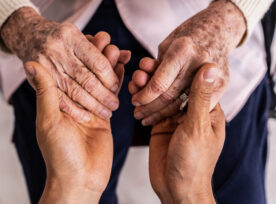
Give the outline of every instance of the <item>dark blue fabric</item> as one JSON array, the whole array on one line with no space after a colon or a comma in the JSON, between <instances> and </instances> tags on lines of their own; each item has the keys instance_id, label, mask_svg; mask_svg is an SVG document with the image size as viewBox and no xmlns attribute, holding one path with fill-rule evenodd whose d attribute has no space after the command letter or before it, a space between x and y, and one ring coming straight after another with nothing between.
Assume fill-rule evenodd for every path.
<instances>
[{"instance_id":1,"label":"dark blue fabric","mask_svg":"<svg viewBox=\"0 0 276 204\"><path fill-rule=\"evenodd\" d=\"M253 93L244 107L231 123L227 124L225 145L221 156L216 168L213 180L214 190L218 203L233 204L261 204L265 203L264 181L264 172L266 160L267 144L267 113L268 95L267 91L268 87L265 78ZM86 27L83 32L87 34L94 34L100 31L107 31L112 36L112 43L116 45L121 49L128 49L132 51L132 58L130 62L126 67L126 74L122 89L119 96L120 102L120 108L113 115L111 122L114 141L114 159L111 178L107 188L102 197L100 204L116 204L117 200L115 191L120 171L123 165L134 134L138 130L148 137L151 128L143 128L138 121L133 118L133 107L131 104L131 97L127 89L127 85L131 78L133 71L137 69L139 61L142 57L150 56L148 52L138 43L124 25L112 0L105 0L101 5L94 16ZM45 182L45 165L37 144L35 136L35 93L25 81L15 93L12 98L15 116L14 142L23 168L32 204L36 204L41 196Z\"/></svg>"},{"instance_id":2,"label":"dark blue fabric","mask_svg":"<svg viewBox=\"0 0 276 204\"><path fill-rule=\"evenodd\" d=\"M268 81L266 76L251 96L241 111L231 122L226 125L226 138L224 147L218 163L216 167L213 179L213 185L218 203L229 204L266 204L265 185L265 170L267 155L267 139L268 131L267 127L268 117L268 112L270 97Z\"/></svg>"}]
</instances>

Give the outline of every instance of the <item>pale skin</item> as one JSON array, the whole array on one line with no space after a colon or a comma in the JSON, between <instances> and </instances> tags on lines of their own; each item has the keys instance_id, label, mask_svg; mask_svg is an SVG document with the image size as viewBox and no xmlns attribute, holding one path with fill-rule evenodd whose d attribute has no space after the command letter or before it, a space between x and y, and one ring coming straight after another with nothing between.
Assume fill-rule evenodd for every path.
<instances>
[{"instance_id":1,"label":"pale skin","mask_svg":"<svg viewBox=\"0 0 276 204\"><path fill-rule=\"evenodd\" d=\"M155 60L148 58L141 59L140 67L143 71L149 69L148 73L138 70L134 73L133 80L129 83L129 88L133 94L132 101L133 105L136 106L134 113L135 119L142 119L142 125L153 125L165 118L178 113L180 104L179 96L183 93L185 89L189 88L194 74L203 63L214 63L218 65L221 78L219 82L220 84L214 92L212 98L211 109L215 106L224 92L229 79L228 66L228 57L230 52L238 46L246 32L246 23L242 13L233 3L227 0L220 0L211 3L209 7L189 19L183 23L170 34L159 46L158 58ZM149 82L144 88L140 90L139 81L150 78ZM156 70L150 70L149 67L157 66Z\"/></svg>"},{"instance_id":2,"label":"pale skin","mask_svg":"<svg viewBox=\"0 0 276 204\"><path fill-rule=\"evenodd\" d=\"M62 111L67 113L80 122L86 122L90 119L89 114L93 113L104 119L110 118L113 111L117 109L119 105L118 97L116 95L119 85L119 81L111 63L97 48L97 44L92 44L74 25L67 23L59 23L47 20L41 16L33 9L29 7L24 7L15 11L6 21L0 30L1 38L8 49L15 54L24 62L31 61L35 61L46 67L58 88L58 92L60 99L62 105L60 107ZM97 40L98 45L110 43L110 36L104 32L99 32L96 37L101 38L101 41ZM111 49L118 49L112 54L118 57L130 55L128 51L119 51L119 49L114 47Z\"/></svg>"}]
</instances>

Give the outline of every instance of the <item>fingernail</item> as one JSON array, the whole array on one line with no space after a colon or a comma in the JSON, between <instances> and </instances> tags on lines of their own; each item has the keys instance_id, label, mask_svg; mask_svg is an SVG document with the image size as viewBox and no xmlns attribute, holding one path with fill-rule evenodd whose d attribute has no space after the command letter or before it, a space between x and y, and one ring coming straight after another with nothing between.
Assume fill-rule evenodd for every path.
<instances>
[{"instance_id":1,"label":"fingernail","mask_svg":"<svg viewBox=\"0 0 276 204\"><path fill-rule=\"evenodd\" d=\"M153 121L151 118L146 119L142 120L142 124L143 126L147 126L151 124Z\"/></svg>"},{"instance_id":2,"label":"fingernail","mask_svg":"<svg viewBox=\"0 0 276 204\"><path fill-rule=\"evenodd\" d=\"M140 112L138 111L134 113L135 118L138 119L138 120L143 118L145 116Z\"/></svg>"},{"instance_id":3,"label":"fingernail","mask_svg":"<svg viewBox=\"0 0 276 204\"><path fill-rule=\"evenodd\" d=\"M25 67L26 73L29 77L31 79L33 79L36 73L34 68L33 67L29 65L30 66L27 66Z\"/></svg>"},{"instance_id":4,"label":"fingernail","mask_svg":"<svg viewBox=\"0 0 276 204\"><path fill-rule=\"evenodd\" d=\"M211 68L207 69L203 74L203 77L206 82L211 83L215 81L218 71L218 69L216 68Z\"/></svg>"},{"instance_id":5,"label":"fingernail","mask_svg":"<svg viewBox=\"0 0 276 204\"><path fill-rule=\"evenodd\" d=\"M84 115L83 118L84 122L89 122L90 120L90 119L89 115Z\"/></svg>"},{"instance_id":6,"label":"fingernail","mask_svg":"<svg viewBox=\"0 0 276 204\"><path fill-rule=\"evenodd\" d=\"M141 106L141 104L139 102L135 101L133 101L133 105L139 107L137 106Z\"/></svg>"},{"instance_id":7,"label":"fingernail","mask_svg":"<svg viewBox=\"0 0 276 204\"><path fill-rule=\"evenodd\" d=\"M112 102L109 104L109 108L113 110L117 109L117 104L118 103Z\"/></svg>"},{"instance_id":8,"label":"fingernail","mask_svg":"<svg viewBox=\"0 0 276 204\"><path fill-rule=\"evenodd\" d=\"M119 86L118 84L115 84L111 89L112 92L116 92L118 90Z\"/></svg>"},{"instance_id":9,"label":"fingernail","mask_svg":"<svg viewBox=\"0 0 276 204\"><path fill-rule=\"evenodd\" d=\"M100 114L101 114L102 117L106 118L110 118L111 117L111 113L110 112L106 110L102 110Z\"/></svg>"}]
</instances>

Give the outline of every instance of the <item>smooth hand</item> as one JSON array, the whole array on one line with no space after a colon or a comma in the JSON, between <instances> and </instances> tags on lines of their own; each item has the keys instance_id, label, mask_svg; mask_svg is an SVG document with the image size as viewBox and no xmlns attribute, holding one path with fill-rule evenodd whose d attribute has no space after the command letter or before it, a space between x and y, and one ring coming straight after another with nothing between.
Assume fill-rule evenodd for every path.
<instances>
[{"instance_id":1,"label":"smooth hand","mask_svg":"<svg viewBox=\"0 0 276 204\"><path fill-rule=\"evenodd\" d=\"M206 63L213 63L217 64L222 73L221 84L214 92L211 107L212 109L223 94L229 78L228 69L228 58L229 54L240 42L246 31L246 25L242 12L230 1L222 0L212 2L209 7L194 16L186 21L177 28L160 44L159 48L158 59L154 61L148 58L141 59L140 67L143 71L152 65L157 66L157 68L146 87L133 95L132 102L136 107L134 114L137 119L143 119L143 125L152 125L164 118L177 113L181 102L178 98L182 94L185 89L190 87L193 77L199 67ZM130 89L135 90L137 82L130 82ZM139 75L140 69L133 75Z\"/></svg>"},{"instance_id":2,"label":"smooth hand","mask_svg":"<svg viewBox=\"0 0 276 204\"><path fill-rule=\"evenodd\" d=\"M150 143L150 178L153 188L161 200L163 204L177 204L181 203L190 204L195 203L208 204L215 203L212 191L211 181L213 172L217 161L223 147L225 136L225 120L224 115L219 105L216 105L214 109L209 113L211 102L211 96L213 91L217 85L216 73L218 69L213 65L206 65L198 71L192 83L189 103L187 113L183 113L164 120L153 127Z\"/></svg>"},{"instance_id":3,"label":"smooth hand","mask_svg":"<svg viewBox=\"0 0 276 204\"><path fill-rule=\"evenodd\" d=\"M6 46L24 62L31 61L36 61L45 67L49 72L58 88L58 94L62 103L61 110L67 113L79 121L88 121L90 112L95 114L104 119L110 118L113 111L118 108L119 102L116 93L120 84L117 76L114 71L113 66L101 52L100 48L104 48L106 44L110 44L110 37L106 32L101 32L95 36L94 43L90 43L88 39L74 25L67 23L59 23L48 20L39 15L36 11L29 7L23 7L13 13L1 28L1 36ZM116 55L120 55L119 49Z\"/></svg>"}]
</instances>

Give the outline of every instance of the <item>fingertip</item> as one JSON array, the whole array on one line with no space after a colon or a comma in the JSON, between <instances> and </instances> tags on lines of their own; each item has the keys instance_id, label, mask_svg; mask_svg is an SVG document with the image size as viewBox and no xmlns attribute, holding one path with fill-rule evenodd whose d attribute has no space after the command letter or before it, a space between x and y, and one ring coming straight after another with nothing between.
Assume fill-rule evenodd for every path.
<instances>
[{"instance_id":1,"label":"fingertip","mask_svg":"<svg viewBox=\"0 0 276 204\"><path fill-rule=\"evenodd\" d=\"M131 57L131 51L129 50L120 50L120 56L118 61L121 63L126 64L130 61Z\"/></svg>"},{"instance_id":2,"label":"fingertip","mask_svg":"<svg viewBox=\"0 0 276 204\"><path fill-rule=\"evenodd\" d=\"M36 73L35 66L36 68L36 63L34 62L26 62L24 65L25 71L27 75L27 78L32 79L35 77Z\"/></svg>"},{"instance_id":3,"label":"fingertip","mask_svg":"<svg viewBox=\"0 0 276 204\"><path fill-rule=\"evenodd\" d=\"M136 70L133 74L132 79L136 86L137 86L141 88L145 86L148 82L150 78L150 76L145 72L141 70Z\"/></svg>"},{"instance_id":4,"label":"fingertip","mask_svg":"<svg viewBox=\"0 0 276 204\"><path fill-rule=\"evenodd\" d=\"M137 87L133 81L130 81L128 85L128 88L131 95L135 94L136 93L140 90L139 87Z\"/></svg>"},{"instance_id":5,"label":"fingertip","mask_svg":"<svg viewBox=\"0 0 276 204\"><path fill-rule=\"evenodd\" d=\"M120 51L118 47L114 45L109 45L105 47L103 53L109 61L112 67L114 68L116 65L118 61L120 55Z\"/></svg>"},{"instance_id":6,"label":"fingertip","mask_svg":"<svg viewBox=\"0 0 276 204\"><path fill-rule=\"evenodd\" d=\"M92 40L92 42L101 52L109 43L110 45L111 39L111 38L109 34L103 31L101 31L97 33Z\"/></svg>"},{"instance_id":7,"label":"fingertip","mask_svg":"<svg viewBox=\"0 0 276 204\"><path fill-rule=\"evenodd\" d=\"M132 98L132 104L137 107L141 106L141 103L137 100L137 96L135 94Z\"/></svg>"},{"instance_id":8,"label":"fingertip","mask_svg":"<svg viewBox=\"0 0 276 204\"><path fill-rule=\"evenodd\" d=\"M112 112L110 110L104 109L100 112L100 117L101 115L102 119L110 119L112 116Z\"/></svg>"},{"instance_id":9,"label":"fingertip","mask_svg":"<svg viewBox=\"0 0 276 204\"><path fill-rule=\"evenodd\" d=\"M154 72L158 66L158 64L159 64L157 60L147 57L145 57L141 59L139 65L140 69L141 69L146 72L150 74L154 73Z\"/></svg>"},{"instance_id":10,"label":"fingertip","mask_svg":"<svg viewBox=\"0 0 276 204\"><path fill-rule=\"evenodd\" d=\"M102 40L106 42L108 44L110 44L111 40L111 36L106 32L105 31L101 31L97 33L94 37L96 39Z\"/></svg>"},{"instance_id":11,"label":"fingertip","mask_svg":"<svg viewBox=\"0 0 276 204\"><path fill-rule=\"evenodd\" d=\"M203 65L199 70L195 77L195 78L199 78L201 79L208 84L212 84L216 79L219 71L219 69L217 65L212 63L207 63Z\"/></svg>"}]
</instances>

